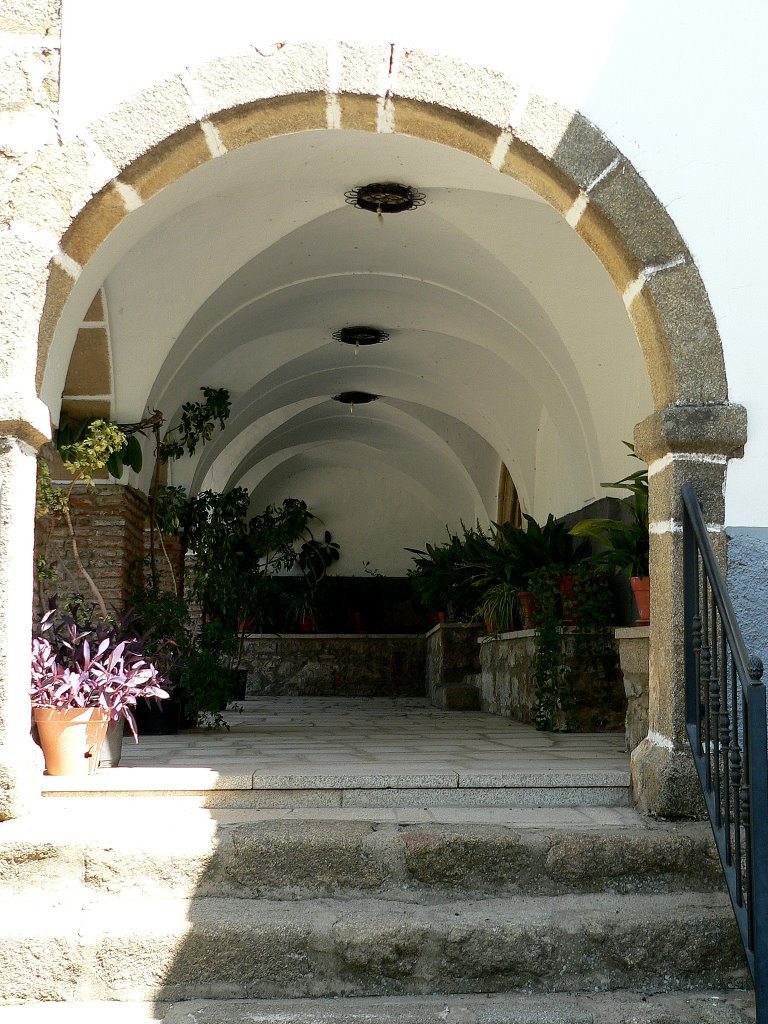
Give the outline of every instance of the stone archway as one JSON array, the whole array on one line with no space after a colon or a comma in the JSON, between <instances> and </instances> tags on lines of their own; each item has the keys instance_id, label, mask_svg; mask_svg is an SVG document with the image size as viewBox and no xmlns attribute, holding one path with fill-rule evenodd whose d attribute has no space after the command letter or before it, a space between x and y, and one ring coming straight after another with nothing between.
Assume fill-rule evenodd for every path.
<instances>
[{"instance_id":1,"label":"stone archway","mask_svg":"<svg viewBox=\"0 0 768 1024\"><path fill-rule=\"evenodd\" d=\"M721 529L724 516L723 484L727 459L741 455L746 434L745 410L728 402L722 348L706 293L692 258L668 214L633 167L588 120L536 96L524 100L513 82L422 53L400 53L395 80L389 48L339 46L331 61L325 47L285 46L266 58L253 52L191 69L137 96L91 128L88 137L45 148L13 182L10 198L14 215L5 233L4 390L0 423L5 438L0 467L4 477L0 534L0 606L10 611L0 643L0 737L1 817L15 814L29 784L26 701L14 679L25 670L26 600L35 451L47 434L47 411L36 395L59 396L72 348L73 328L87 312L71 300L77 280L88 281L95 254L116 227L166 186L222 154L279 135L327 128L414 136L471 154L529 187L559 212L601 260L623 301L644 355L656 412L635 430L638 451L650 465L654 620L651 667L651 730L632 761L638 805L661 815L685 814L695 808L695 790L688 766L680 679L682 598L680 592L680 484L689 479L698 488L713 531Z\"/></svg>"}]
</instances>

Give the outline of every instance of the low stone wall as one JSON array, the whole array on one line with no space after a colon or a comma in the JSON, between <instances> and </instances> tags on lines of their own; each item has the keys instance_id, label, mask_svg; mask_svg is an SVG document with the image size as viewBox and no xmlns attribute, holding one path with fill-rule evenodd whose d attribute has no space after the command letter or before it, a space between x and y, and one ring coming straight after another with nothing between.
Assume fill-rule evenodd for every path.
<instances>
[{"instance_id":1,"label":"low stone wall","mask_svg":"<svg viewBox=\"0 0 768 1024\"><path fill-rule=\"evenodd\" d=\"M255 634L246 638L240 666L248 671L247 695L383 697L425 696L426 644L424 636L395 634L374 635L322 634L261 635Z\"/></svg>"},{"instance_id":2,"label":"low stone wall","mask_svg":"<svg viewBox=\"0 0 768 1024\"><path fill-rule=\"evenodd\" d=\"M497 637L485 636L479 644L480 672L477 678L480 708L485 712L511 718L519 722L534 723L537 703L535 689L534 656L534 630L525 630L510 634L502 634Z\"/></svg>"},{"instance_id":3,"label":"low stone wall","mask_svg":"<svg viewBox=\"0 0 768 1024\"><path fill-rule=\"evenodd\" d=\"M630 752L645 738L648 732L649 643L649 627L617 628L616 635L625 692L627 699L626 728L627 748Z\"/></svg>"},{"instance_id":4,"label":"low stone wall","mask_svg":"<svg viewBox=\"0 0 768 1024\"><path fill-rule=\"evenodd\" d=\"M479 650L478 641L483 631L479 625L451 624L436 625L426 636L426 690L432 704L446 710L480 710L477 686L474 677L480 670Z\"/></svg>"},{"instance_id":5,"label":"low stone wall","mask_svg":"<svg viewBox=\"0 0 768 1024\"><path fill-rule=\"evenodd\" d=\"M427 638L427 690L432 703L439 707L458 709L475 707L485 712L527 723L535 722L536 704L534 630L519 631L493 637L481 636L479 627L441 626L431 631ZM632 750L646 736L648 728L648 667L649 631L647 627L616 628L621 675L612 692L591 708L589 698L589 680L583 680L581 692L576 693L578 708L573 727L581 731L596 731L624 726L628 751Z\"/></svg>"}]
</instances>

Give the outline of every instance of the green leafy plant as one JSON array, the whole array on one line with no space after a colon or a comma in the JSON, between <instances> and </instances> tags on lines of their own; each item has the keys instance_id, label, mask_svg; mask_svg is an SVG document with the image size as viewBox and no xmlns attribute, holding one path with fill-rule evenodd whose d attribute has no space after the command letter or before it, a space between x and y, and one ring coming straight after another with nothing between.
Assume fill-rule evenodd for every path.
<instances>
[{"instance_id":1,"label":"green leafy plant","mask_svg":"<svg viewBox=\"0 0 768 1024\"><path fill-rule=\"evenodd\" d=\"M592 538L605 545L607 549L596 557L628 577L646 577L649 573L648 469L644 467L614 482L600 484L603 488L628 490L632 496L620 500L627 521L595 518L583 520L569 531L575 536ZM630 449L628 457L639 460L630 441L622 443Z\"/></svg>"},{"instance_id":2,"label":"green leafy plant","mask_svg":"<svg viewBox=\"0 0 768 1024\"><path fill-rule=\"evenodd\" d=\"M258 632L269 632L286 617L286 595L276 582L276 574L289 572L298 564L307 588L294 610L294 615L313 611L317 588L329 569L339 558L339 546L326 529L320 538L312 535L310 523L316 518L303 500L288 497L279 505L269 505L261 512L249 518L250 497L244 488L235 488L225 493L204 491L190 499L185 520L189 544L196 557L191 589L207 618L217 618L236 628L239 622Z\"/></svg>"},{"instance_id":3,"label":"green leafy plant","mask_svg":"<svg viewBox=\"0 0 768 1024\"><path fill-rule=\"evenodd\" d=\"M537 622L534 643L534 667L537 704L535 722L537 729L550 730L555 728L562 714L569 710L569 696L565 683L565 628L561 614L559 592L559 579L562 571L559 566L544 566L533 571L528 578L528 586L537 604Z\"/></svg>"},{"instance_id":4,"label":"green leafy plant","mask_svg":"<svg viewBox=\"0 0 768 1024\"><path fill-rule=\"evenodd\" d=\"M495 584L484 591L478 610L484 619L489 629L495 632L508 632L518 627L520 620L520 612L518 596L519 588L513 584L501 581Z\"/></svg>"},{"instance_id":5,"label":"green leafy plant","mask_svg":"<svg viewBox=\"0 0 768 1024\"><path fill-rule=\"evenodd\" d=\"M133 430L140 428L138 424L123 427L96 417L82 419L64 418L56 431L56 447L66 467L72 472L81 471L90 464L92 475L105 467L115 479L121 479L125 466L137 472L141 470L143 462L141 446ZM85 479L87 475L81 475L80 479Z\"/></svg>"},{"instance_id":6,"label":"green leafy plant","mask_svg":"<svg viewBox=\"0 0 768 1024\"><path fill-rule=\"evenodd\" d=\"M194 624L188 602L177 594L145 587L140 589L134 597L132 612L144 632L145 649L153 660L165 659L167 663L168 688L183 720L208 727L227 726L221 714L229 696L229 679L226 669L226 659L233 643L231 631L224 631L215 623Z\"/></svg>"},{"instance_id":7,"label":"green leafy plant","mask_svg":"<svg viewBox=\"0 0 768 1024\"><path fill-rule=\"evenodd\" d=\"M296 561L308 582L310 589L314 590L327 573L327 571L340 556L339 544L333 541L330 531L324 530L322 539L317 539L312 536L301 544Z\"/></svg>"},{"instance_id":8,"label":"green leafy plant","mask_svg":"<svg viewBox=\"0 0 768 1024\"><path fill-rule=\"evenodd\" d=\"M103 595L82 561L71 511L71 500L74 488L80 482L93 486L94 476L106 467L112 457L126 447L126 436L116 424L99 419L90 419L74 434L70 435L69 443L58 446L64 466L73 477L66 490L56 488L51 484L49 468L42 455L38 456L38 477L36 497L36 518L47 521L48 527L38 559L38 575L40 580L55 578L55 571L48 561L47 554L53 529L60 519L65 524L74 561L98 608L102 619L106 620L109 615Z\"/></svg>"},{"instance_id":9,"label":"green leafy plant","mask_svg":"<svg viewBox=\"0 0 768 1024\"><path fill-rule=\"evenodd\" d=\"M548 730L567 730L574 727L583 716L579 696L586 697L592 715L597 710L597 718L608 719L608 711L615 712L618 670L618 657L612 625L612 595L608 581L598 565L585 560L569 567L573 589L562 592L563 566L551 566L537 570L530 576L530 588L538 603L534 664L537 703L536 727Z\"/></svg>"},{"instance_id":10,"label":"green leafy plant","mask_svg":"<svg viewBox=\"0 0 768 1024\"><path fill-rule=\"evenodd\" d=\"M494 524L494 539L497 548L514 567L515 578L521 588L526 585L529 575L539 569L554 565L566 567L583 558L583 551L574 548L566 527L550 513L544 524L540 524L530 515L524 514L526 529L508 524Z\"/></svg>"},{"instance_id":11,"label":"green leafy plant","mask_svg":"<svg viewBox=\"0 0 768 1024\"><path fill-rule=\"evenodd\" d=\"M298 597L294 611L296 620L300 623L308 619L316 623L318 615L317 598L318 587L330 568L340 558L340 548L338 543L333 541L331 532L325 529L321 539L314 538L308 525L305 529L310 535L300 546L296 559L296 563L303 574L307 589Z\"/></svg>"},{"instance_id":12,"label":"green leafy plant","mask_svg":"<svg viewBox=\"0 0 768 1024\"><path fill-rule=\"evenodd\" d=\"M461 621L472 621L477 615L478 594L474 580L477 574L479 564L484 564L491 554L493 546L492 540L479 526L469 527L462 523L460 534L453 534L447 528L448 540L438 545L427 543L424 549L405 548L414 556L414 566L407 573L416 597L427 611L449 610L452 618Z\"/></svg>"},{"instance_id":13,"label":"green leafy plant","mask_svg":"<svg viewBox=\"0 0 768 1024\"><path fill-rule=\"evenodd\" d=\"M531 515L525 515L527 530L509 523L492 524L492 546L482 552L484 559L478 563L472 582L480 591L478 611L499 633L516 628L520 620L519 593L528 589L530 577L538 571L555 565L561 574L587 554L584 545L575 547L565 527L550 514L542 526Z\"/></svg>"},{"instance_id":14,"label":"green leafy plant","mask_svg":"<svg viewBox=\"0 0 768 1024\"><path fill-rule=\"evenodd\" d=\"M150 543L149 563L152 587L158 587L158 576L156 558L156 545L158 541L171 571L170 578L175 589L175 577L162 536L177 532L179 525L184 532L189 514L184 489L162 487L160 481L162 465L192 454L211 439L216 428L223 429L231 411L231 402L228 390L202 386L203 401L183 403L180 421L161 438L161 428L164 422L162 415L156 411L146 424L151 424L154 435L155 461L149 493ZM182 546L186 549L187 538L185 531ZM158 520L158 506L162 509Z\"/></svg>"},{"instance_id":15,"label":"green leafy plant","mask_svg":"<svg viewBox=\"0 0 768 1024\"><path fill-rule=\"evenodd\" d=\"M203 401L184 403L180 423L161 437L164 416L156 410L142 420L127 424L120 424L94 417L80 419L64 418L56 431L55 446L65 467L73 478L63 497L57 497L63 492L51 484L49 470L43 458L38 458L37 518L48 520L48 531L42 545L43 553L38 559L38 581L55 579L55 570L46 557L52 531L59 519L66 524L75 563L103 617L107 612L103 597L81 560L69 502L77 483L93 484L94 477L105 468L115 479L120 479L126 467L138 473L143 466L142 449L137 435L154 434L155 463L150 488L150 571L152 587L157 587L156 543L158 536L157 507L161 490L172 492L173 502L167 494L162 501L162 525L172 531L180 525L184 514L184 496L179 488L163 489L159 484L162 463L194 453L198 445L210 440L217 425L222 429L232 407L227 390L202 387ZM164 546L161 529L159 542L171 569L171 581L176 579Z\"/></svg>"},{"instance_id":16,"label":"green leafy plant","mask_svg":"<svg viewBox=\"0 0 768 1024\"><path fill-rule=\"evenodd\" d=\"M217 424L222 430L231 410L231 402L228 390L204 386L200 389L203 393L203 401L183 403L179 424L168 430L165 436L158 446L158 455L161 463L179 459L186 455L192 455L199 445L203 445L211 439Z\"/></svg>"}]
</instances>

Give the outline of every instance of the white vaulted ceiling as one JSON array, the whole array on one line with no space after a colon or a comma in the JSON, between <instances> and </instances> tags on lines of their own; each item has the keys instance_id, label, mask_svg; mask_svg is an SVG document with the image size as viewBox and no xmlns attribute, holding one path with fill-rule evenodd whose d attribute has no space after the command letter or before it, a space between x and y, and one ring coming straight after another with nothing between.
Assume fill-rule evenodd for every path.
<instances>
[{"instance_id":1,"label":"white vaulted ceiling","mask_svg":"<svg viewBox=\"0 0 768 1024\"><path fill-rule=\"evenodd\" d=\"M247 486L257 507L287 496L304 497L320 514L348 554L346 571L354 572L363 558L394 572L408 563L401 549L440 538L445 526L495 517L500 464L507 464L526 510L541 518L580 507L600 493L600 482L626 473L621 441L652 407L643 360L620 297L600 263L562 217L527 189L481 160L440 145L397 135L322 130L270 139L211 161L168 187L124 221L97 253L109 311L116 419L128 422L157 407L171 420L203 385L229 388L234 408L226 430L192 459L172 465L172 481L193 488ZM372 181L399 181L425 192L423 208L380 218L345 203L345 191ZM332 339L332 331L358 323L389 331L390 341L355 352ZM380 394L379 401L350 411L331 397L349 389Z\"/></svg>"}]
</instances>

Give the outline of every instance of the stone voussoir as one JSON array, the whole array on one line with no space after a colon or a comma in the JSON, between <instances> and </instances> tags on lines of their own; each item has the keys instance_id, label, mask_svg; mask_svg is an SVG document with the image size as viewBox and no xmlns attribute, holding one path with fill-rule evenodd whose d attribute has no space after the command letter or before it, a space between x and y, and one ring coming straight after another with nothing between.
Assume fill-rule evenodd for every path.
<instances>
[{"instance_id":1,"label":"stone voussoir","mask_svg":"<svg viewBox=\"0 0 768 1024\"><path fill-rule=\"evenodd\" d=\"M139 93L90 126L91 136L118 170L122 170L170 136L194 123L196 119L191 107L189 94L180 78L174 76Z\"/></svg>"},{"instance_id":2,"label":"stone voussoir","mask_svg":"<svg viewBox=\"0 0 768 1024\"><path fill-rule=\"evenodd\" d=\"M674 223L663 206L633 166L624 158L612 172L599 181L590 192L590 204L599 210L616 228L628 249L642 267L659 265L687 254L687 249Z\"/></svg>"},{"instance_id":3,"label":"stone voussoir","mask_svg":"<svg viewBox=\"0 0 768 1024\"><path fill-rule=\"evenodd\" d=\"M213 113L251 104L255 101L295 95L323 93L327 87L328 75L328 59L326 46L309 43L284 43L275 46L265 53L250 49L246 52L220 58L195 67L191 71L194 80L203 97L207 112Z\"/></svg>"},{"instance_id":4,"label":"stone voussoir","mask_svg":"<svg viewBox=\"0 0 768 1024\"><path fill-rule=\"evenodd\" d=\"M500 73L470 66L461 61L431 54L417 49L406 49L399 54L395 103L401 98L443 106L462 112L501 130L507 127L510 112L518 95L518 88Z\"/></svg>"},{"instance_id":5,"label":"stone voussoir","mask_svg":"<svg viewBox=\"0 0 768 1024\"><path fill-rule=\"evenodd\" d=\"M338 93L370 97L374 99L383 93L388 77L391 54L391 46L384 43L359 44L346 42L334 43L335 57L339 64Z\"/></svg>"}]
</instances>

